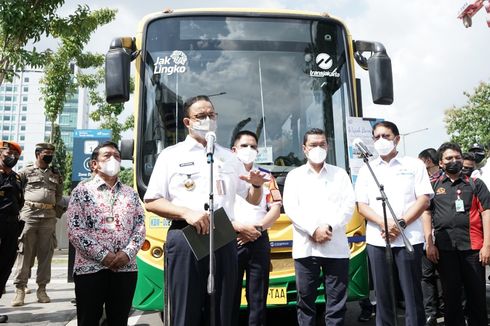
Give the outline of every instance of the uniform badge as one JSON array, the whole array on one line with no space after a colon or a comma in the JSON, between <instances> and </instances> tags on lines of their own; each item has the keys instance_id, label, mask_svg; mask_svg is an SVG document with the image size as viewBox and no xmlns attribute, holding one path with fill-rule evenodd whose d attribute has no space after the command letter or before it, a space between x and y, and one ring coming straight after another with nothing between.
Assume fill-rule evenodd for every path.
<instances>
[{"instance_id":1,"label":"uniform badge","mask_svg":"<svg viewBox=\"0 0 490 326\"><path fill-rule=\"evenodd\" d=\"M192 180L191 175L187 175L187 179L184 180L184 186L186 190L190 191L194 189L195 187L195 183L193 179Z\"/></svg>"},{"instance_id":2,"label":"uniform badge","mask_svg":"<svg viewBox=\"0 0 490 326\"><path fill-rule=\"evenodd\" d=\"M447 194L446 193L446 189L442 187L440 187L436 190L436 194L439 195Z\"/></svg>"}]
</instances>

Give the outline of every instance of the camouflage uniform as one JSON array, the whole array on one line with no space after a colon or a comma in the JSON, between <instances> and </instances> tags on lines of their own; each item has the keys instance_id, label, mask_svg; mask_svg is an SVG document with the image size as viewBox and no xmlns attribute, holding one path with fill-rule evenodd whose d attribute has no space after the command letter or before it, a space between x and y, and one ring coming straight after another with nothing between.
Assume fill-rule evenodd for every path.
<instances>
[{"instance_id":1,"label":"camouflage uniform","mask_svg":"<svg viewBox=\"0 0 490 326\"><path fill-rule=\"evenodd\" d=\"M51 272L51 262L54 251L57 245L55 230L57 219L56 205L62 197L63 184L61 175L52 168L41 169L36 162L28 165L18 173L25 187L24 193L25 203L20 213L20 217L25 223L24 229L20 237L14 282L17 289L17 296L12 303L13 306L23 305L24 289L29 278L34 259L37 255L38 265L36 281L38 285L38 302L51 302L45 291L46 284L50 282ZM43 143L35 146L41 149L54 150L54 145Z\"/></svg>"}]
</instances>

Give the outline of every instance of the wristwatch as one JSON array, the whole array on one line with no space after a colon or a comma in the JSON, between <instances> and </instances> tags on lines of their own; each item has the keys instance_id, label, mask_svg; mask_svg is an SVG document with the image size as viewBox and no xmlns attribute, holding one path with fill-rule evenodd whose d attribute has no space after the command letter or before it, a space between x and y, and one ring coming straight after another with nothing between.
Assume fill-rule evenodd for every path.
<instances>
[{"instance_id":1,"label":"wristwatch","mask_svg":"<svg viewBox=\"0 0 490 326\"><path fill-rule=\"evenodd\" d=\"M262 232L264 231L263 227L258 225L256 225L254 226L257 231Z\"/></svg>"},{"instance_id":2,"label":"wristwatch","mask_svg":"<svg viewBox=\"0 0 490 326\"><path fill-rule=\"evenodd\" d=\"M398 222L401 228L405 229L407 226L407 224L405 220L403 219L398 219Z\"/></svg>"}]
</instances>

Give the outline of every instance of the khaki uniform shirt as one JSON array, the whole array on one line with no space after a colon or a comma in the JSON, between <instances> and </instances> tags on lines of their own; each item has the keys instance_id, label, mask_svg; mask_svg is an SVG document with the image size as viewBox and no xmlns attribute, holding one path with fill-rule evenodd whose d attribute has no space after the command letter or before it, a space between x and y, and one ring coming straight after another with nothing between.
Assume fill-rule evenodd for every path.
<instances>
[{"instance_id":1,"label":"khaki uniform shirt","mask_svg":"<svg viewBox=\"0 0 490 326\"><path fill-rule=\"evenodd\" d=\"M61 176L50 167L44 170L40 168L34 163L28 165L18 173L25 187L24 194L25 204L20 213L21 219L26 221L31 219L48 218L56 218L56 213L55 206L60 200L62 196L63 184ZM52 205L52 208L39 208L43 204ZM34 205L39 207L33 207Z\"/></svg>"}]
</instances>

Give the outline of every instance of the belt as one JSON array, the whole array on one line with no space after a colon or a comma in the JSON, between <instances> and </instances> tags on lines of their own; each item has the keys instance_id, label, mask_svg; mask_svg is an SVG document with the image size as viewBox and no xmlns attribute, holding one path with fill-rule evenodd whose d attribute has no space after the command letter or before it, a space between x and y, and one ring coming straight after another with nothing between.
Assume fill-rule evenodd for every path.
<instances>
[{"instance_id":1,"label":"belt","mask_svg":"<svg viewBox=\"0 0 490 326\"><path fill-rule=\"evenodd\" d=\"M25 201L25 203L26 205L34 208L43 209L52 209L56 206L55 205L42 203L37 202Z\"/></svg>"}]
</instances>

